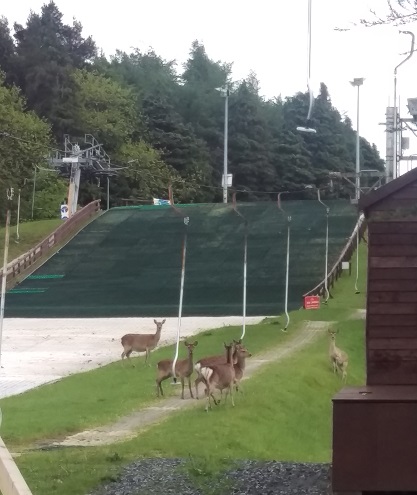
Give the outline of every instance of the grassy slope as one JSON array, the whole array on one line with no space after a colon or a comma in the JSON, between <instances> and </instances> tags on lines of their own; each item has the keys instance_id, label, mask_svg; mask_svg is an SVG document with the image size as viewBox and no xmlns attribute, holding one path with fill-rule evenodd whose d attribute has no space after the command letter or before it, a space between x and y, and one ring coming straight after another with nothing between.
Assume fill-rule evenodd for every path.
<instances>
[{"instance_id":1,"label":"grassy slope","mask_svg":"<svg viewBox=\"0 0 417 495\"><path fill-rule=\"evenodd\" d=\"M16 241L16 226L12 226L10 229L10 240L8 256L9 262L28 251L52 232L63 222L59 218L21 223L19 226L19 233L20 239L18 244ZM4 242L5 228L0 228L0 259L3 260L4 252Z\"/></svg>"},{"instance_id":2,"label":"grassy slope","mask_svg":"<svg viewBox=\"0 0 417 495\"><path fill-rule=\"evenodd\" d=\"M107 447L76 448L47 452L36 452L23 455L17 461L34 494L84 495L101 481L112 479L123 464L141 456L192 456L193 462L211 466L214 472L223 465L223 459L248 458L312 461L329 461L331 449L331 398L342 386L339 378L333 375L327 356L328 340L323 334L315 343L282 362L269 365L243 384L245 393L236 398L236 408L222 404L208 414L203 411L204 403L200 407L175 414L167 421L150 429L131 441ZM366 249L361 248L360 295L354 293L354 269L352 277L344 276L333 292L335 298L319 310L310 312L300 311L291 314L294 326L303 319L326 320L337 320L340 331L337 344L348 352L350 357L348 384L364 383L364 321L347 319L354 309L364 307L365 270L364 265ZM247 347L255 347L259 337L258 330L248 327ZM29 412L34 432L39 428L37 424L48 420L36 417L29 408L24 412L27 419ZM13 434L6 422L11 413L5 408L4 430L11 440ZM66 416L67 403L54 411ZM259 328L270 328L272 336L279 327L275 325L266 325ZM103 393L118 394L111 384ZM102 393L96 391L89 399L95 398ZM76 396L72 400L81 405L82 401ZM24 402L21 398L21 407L25 407ZM207 340L214 338L215 332ZM17 405L13 412L17 415Z\"/></svg>"}]
</instances>

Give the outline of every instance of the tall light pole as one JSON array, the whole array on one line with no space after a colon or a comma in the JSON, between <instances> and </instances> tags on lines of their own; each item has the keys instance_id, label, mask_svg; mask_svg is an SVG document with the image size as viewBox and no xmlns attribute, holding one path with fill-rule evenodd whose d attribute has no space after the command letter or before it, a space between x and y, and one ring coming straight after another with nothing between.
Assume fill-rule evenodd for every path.
<instances>
[{"instance_id":1,"label":"tall light pole","mask_svg":"<svg viewBox=\"0 0 417 495\"><path fill-rule=\"evenodd\" d=\"M225 106L224 129L224 144L223 177L222 183L223 189L223 203L228 203L228 108L229 88L227 82L225 88L216 88L216 90L220 91L223 97L225 97Z\"/></svg>"},{"instance_id":2,"label":"tall light pole","mask_svg":"<svg viewBox=\"0 0 417 495\"><path fill-rule=\"evenodd\" d=\"M359 127L360 105L360 86L364 83L364 78L355 78L349 83L353 86L357 87L357 118L356 141L356 170L355 193L355 199L358 201L360 198L360 183L361 185L360 176L360 138Z\"/></svg>"}]
</instances>

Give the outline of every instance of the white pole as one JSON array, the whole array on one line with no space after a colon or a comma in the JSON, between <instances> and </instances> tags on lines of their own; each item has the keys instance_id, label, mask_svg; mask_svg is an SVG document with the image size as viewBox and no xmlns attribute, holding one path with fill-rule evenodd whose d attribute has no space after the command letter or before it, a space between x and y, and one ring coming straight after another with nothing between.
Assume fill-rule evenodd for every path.
<instances>
[{"instance_id":1,"label":"white pole","mask_svg":"<svg viewBox=\"0 0 417 495\"><path fill-rule=\"evenodd\" d=\"M179 308L177 328L176 347L175 355L172 366L172 372L174 383L176 383L176 376L175 369L178 357L179 351L179 347L181 328L182 309L183 303L183 296L185 276L185 267L187 244L187 228L185 229L182 250L182 265L181 274L180 291ZM184 220L185 225L187 226L189 221L189 217L185 217Z\"/></svg>"},{"instance_id":2,"label":"white pole","mask_svg":"<svg viewBox=\"0 0 417 495\"><path fill-rule=\"evenodd\" d=\"M36 182L37 170L37 166L35 165L34 175L33 184L32 202L31 217L32 221L34 218L34 210L35 200Z\"/></svg>"},{"instance_id":3,"label":"white pole","mask_svg":"<svg viewBox=\"0 0 417 495\"><path fill-rule=\"evenodd\" d=\"M110 181L109 176L107 176L107 210L109 210L109 197Z\"/></svg>"},{"instance_id":4,"label":"white pole","mask_svg":"<svg viewBox=\"0 0 417 495\"><path fill-rule=\"evenodd\" d=\"M21 195L21 190L19 187L18 198L17 216L16 231L16 241L19 242L20 238L19 231L20 213Z\"/></svg>"},{"instance_id":5,"label":"white pole","mask_svg":"<svg viewBox=\"0 0 417 495\"><path fill-rule=\"evenodd\" d=\"M223 183L223 203L228 203L228 186L227 182L228 168L228 104L229 90L226 84L225 105L225 109L224 132L224 160Z\"/></svg>"},{"instance_id":6,"label":"white pole","mask_svg":"<svg viewBox=\"0 0 417 495\"><path fill-rule=\"evenodd\" d=\"M5 303L5 299L7 279L7 267L8 257L9 237L9 233L10 219L11 215L10 208L8 208L6 218L5 238L4 251L3 269L2 278L1 292L0 309L0 363L1 361L1 356L2 336L4 315Z\"/></svg>"},{"instance_id":7,"label":"white pole","mask_svg":"<svg viewBox=\"0 0 417 495\"><path fill-rule=\"evenodd\" d=\"M361 292L358 290L358 286L359 270L359 241L360 231L359 227L360 223L360 215L358 218L357 228L356 243L356 272L355 289L355 293L358 294Z\"/></svg>"},{"instance_id":8,"label":"white pole","mask_svg":"<svg viewBox=\"0 0 417 495\"><path fill-rule=\"evenodd\" d=\"M398 118L397 101L397 80L396 69L394 75L394 126L393 133L394 131L393 154L393 179L397 178L398 174L397 175L398 152L397 146L398 132L398 127L397 122Z\"/></svg>"},{"instance_id":9,"label":"white pole","mask_svg":"<svg viewBox=\"0 0 417 495\"><path fill-rule=\"evenodd\" d=\"M243 339L245 335L246 327L246 302L247 280L247 240L248 236L247 227L247 222L245 222L245 226L244 249L244 258L243 281L243 317L242 330L241 339Z\"/></svg>"},{"instance_id":10,"label":"white pole","mask_svg":"<svg viewBox=\"0 0 417 495\"><path fill-rule=\"evenodd\" d=\"M357 90L357 122L356 145L356 199L359 200L360 198L361 185L360 174L360 139L359 122L360 100L360 86L358 83Z\"/></svg>"},{"instance_id":11,"label":"white pole","mask_svg":"<svg viewBox=\"0 0 417 495\"><path fill-rule=\"evenodd\" d=\"M285 312L287 320L286 325L284 329L284 331L286 331L289 325L290 321L290 319L288 311L288 303L289 281L289 264L290 242L290 230L291 216L288 217L287 238L287 243L286 266L286 270L285 293Z\"/></svg>"},{"instance_id":12,"label":"white pole","mask_svg":"<svg viewBox=\"0 0 417 495\"><path fill-rule=\"evenodd\" d=\"M325 264L325 286L326 298L324 302L327 303L329 298L328 281L328 253L329 223L329 208L327 208L326 211L326 243Z\"/></svg>"}]
</instances>

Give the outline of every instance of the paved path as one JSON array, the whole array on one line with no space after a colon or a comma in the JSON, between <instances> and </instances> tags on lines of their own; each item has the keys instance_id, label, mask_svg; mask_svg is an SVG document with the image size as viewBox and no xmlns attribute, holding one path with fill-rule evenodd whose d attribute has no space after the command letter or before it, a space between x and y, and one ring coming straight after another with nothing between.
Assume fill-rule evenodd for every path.
<instances>
[{"instance_id":1,"label":"paved path","mask_svg":"<svg viewBox=\"0 0 417 495\"><path fill-rule=\"evenodd\" d=\"M120 359L122 349L120 339L124 333L146 333L155 331L155 325L152 318L98 318L60 319L6 318L4 322L0 374L0 399L6 397L18 394L46 383L53 382L71 374L90 370ZM186 337L208 329L229 325L241 325L242 316L217 318L207 317L183 317L181 335ZM160 345L174 343L176 336L177 318L168 318L163 328ZM246 323L251 324L260 322L264 317L249 317Z\"/></svg>"},{"instance_id":2,"label":"paved path","mask_svg":"<svg viewBox=\"0 0 417 495\"><path fill-rule=\"evenodd\" d=\"M199 405L202 409L205 404L204 400L197 401L189 399L183 400L179 397L181 387L178 387L178 396L159 400L158 405L144 408L120 419L115 423L78 433L70 436L59 442L54 442L49 446L91 446L104 445L124 441L137 435L138 431L160 422L167 418L174 412ZM304 327L282 345L253 357L247 360L245 375L244 379L248 379L263 366L281 360L308 345L321 333L328 329L335 322L317 321L306 321Z\"/></svg>"}]
</instances>

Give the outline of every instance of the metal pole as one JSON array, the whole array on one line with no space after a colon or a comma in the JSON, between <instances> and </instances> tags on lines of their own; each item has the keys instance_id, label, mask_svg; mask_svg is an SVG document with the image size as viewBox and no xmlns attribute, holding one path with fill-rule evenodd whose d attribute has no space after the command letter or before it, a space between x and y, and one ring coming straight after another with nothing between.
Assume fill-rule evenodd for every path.
<instances>
[{"instance_id":1,"label":"metal pole","mask_svg":"<svg viewBox=\"0 0 417 495\"><path fill-rule=\"evenodd\" d=\"M393 154L393 179L397 178L397 171L398 153L397 144L398 128L398 124L397 95L397 67L394 72L394 126L393 133L394 131Z\"/></svg>"},{"instance_id":2,"label":"metal pole","mask_svg":"<svg viewBox=\"0 0 417 495\"><path fill-rule=\"evenodd\" d=\"M225 109L224 132L224 160L223 183L223 203L228 203L228 187L227 183L228 165L228 103L229 91L228 86L226 86L225 103Z\"/></svg>"},{"instance_id":3,"label":"metal pole","mask_svg":"<svg viewBox=\"0 0 417 495\"><path fill-rule=\"evenodd\" d=\"M359 225L360 227L360 216L359 214L357 225L356 245L356 270L355 289L355 293L358 294L361 292L358 290L358 286L359 270L359 248L360 230Z\"/></svg>"},{"instance_id":4,"label":"metal pole","mask_svg":"<svg viewBox=\"0 0 417 495\"><path fill-rule=\"evenodd\" d=\"M360 188L361 184L360 177L360 140L359 123L360 117L359 119L360 101L360 86L358 83L357 90L357 124L356 147L356 199L359 200L360 198L360 193L361 189Z\"/></svg>"},{"instance_id":5,"label":"metal pole","mask_svg":"<svg viewBox=\"0 0 417 495\"><path fill-rule=\"evenodd\" d=\"M397 178L400 174L399 175L398 164L398 121L397 98L397 71L399 67L411 58L414 52L415 37L413 32L408 31L398 31L402 34L407 34L411 36L411 45L410 50L406 58L395 67L394 72L394 127L393 132L394 132L393 155L393 179Z\"/></svg>"},{"instance_id":6,"label":"metal pole","mask_svg":"<svg viewBox=\"0 0 417 495\"><path fill-rule=\"evenodd\" d=\"M187 228L189 221L189 217L185 217L184 220L185 229L184 234L182 249L182 263L181 274L180 291L179 308L177 328L176 349L174 358L172 366L172 370L173 380L176 384L176 376L175 369L178 357L179 351L179 346L181 326L182 311L185 274L186 251L187 249Z\"/></svg>"},{"instance_id":7,"label":"metal pole","mask_svg":"<svg viewBox=\"0 0 417 495\"><path fill-rule=\"evenodd\" d=\"M1 289L0 312L0 364L1 362L1 356L2 336L4 316L5 300L6 289L7 279L7 266L8 258L9 236L9 230L11 213L10 208L8 208L6 218L5 238L3 268Z\"/></svg>"},{"instance_id":8,"label":"metal pole","mask_svg":"<svg viewBox=\"0 0 417 495\"><path fill-rule=\"evenodd\" d=\"M107 176L107 210L109 210L109 197L110 183L109 176Z\"/></svg>"},{"instance_id":9,"label":"metal pole","mask_svg":"<svg viewBox=\"0 0 417 495\"><path fill-rule=\"evenodd\" d=\"M286 265L286 270L285 293L285 310L287 321L284 331L286 331L288 327L290 320L288 310L288 303L289 281L289 265L290 243L290 228L291 216L288 216L287 238L287 242Z\"/></svg>"},{"instance_id":10,"label":"metal pole","mask_svg":"<svg viewBox=\"0 0 417 495\"><path fill-rule=\"evenodd\" d=\"M34 210L35 200L36 182L37 170L37 166L35 165L33 189L32 199L31 218L33 221L34 217Z\"/></svg>"},{"instance_id":11,"label":"metal pole","mask_svg":"<svg viewBox=\"0 0 417 495\"><path fill-rule=\"evenodd\" d=\"M246 329L246 304L247 282L247 246L248 232L248 228L247 221L245 221L245 225L244 246L244 258L243 281L243 320L242 329L241 340L244 338Z\"/></svg>"},{"instance_id":12,"label":"metal pole","mask_svg":"<svg viewBox=\"0 0 417 495\"><path fill-rule=\"evenodd\" d=\"M16 241L18 242L20 239L19 231L20 213L21 195L21 190L19 187L18 198L17 216L16 231Z\"/></svg>"}]
</instances>

